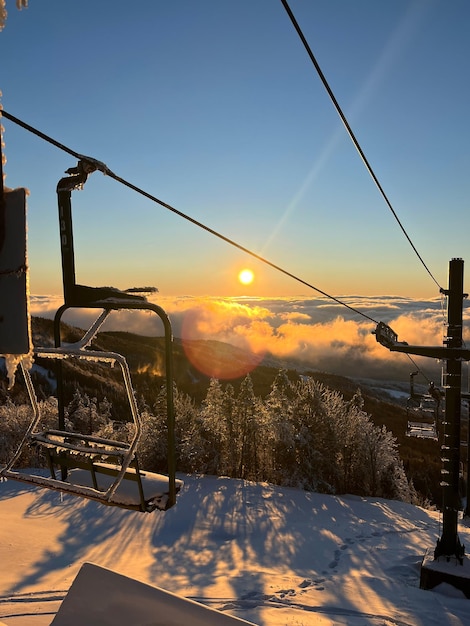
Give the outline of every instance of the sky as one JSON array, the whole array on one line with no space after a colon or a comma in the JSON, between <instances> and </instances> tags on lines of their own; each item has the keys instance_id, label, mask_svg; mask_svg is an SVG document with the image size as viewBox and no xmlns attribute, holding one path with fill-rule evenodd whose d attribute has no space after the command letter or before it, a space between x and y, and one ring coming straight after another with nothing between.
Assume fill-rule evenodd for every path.
<instances>
[{"instance_id":1,"label":"sky","mask_svg":"<svg viewBox=\"0 0 470 626\"><path fill-rule=\"evenodd\" d=\"M103 161L115 175L176 209L171 211L98 171L90 176L83 190L72 192L77 283L94 286L156 286L158 303L169 313L177 338L193 323L189 338L219 339L262 354L268 348L275 356L300 358L314 368L355 375L408 378L410 361L377 345L372 334L377 320L391 324L401 341L419 345L441 345L445 333L441 289L447 287L449 260L467 257L470 185L470 132L467 120L470 85L468 78L470 7L465 0L320 1L288 3L400 224L372 179L344 127L280 0L208 0L142 1L132 7L122 0L74 3L30 1L27 9L17 10L13 0L6 0L8 16L0 37L2 106L6 111L78 153ZM62 298L56 187L65 170L77 164L73 157L3 117L6 186L28 188L28 251L33 315L53 316ZM147 316L125 316L125 329L146 334L156 331ZM431 377L438 383L442 365L421 358ZM323 295L336 297L360 310L357 316ZM253 273L253 281L243 285L237 276L246 268ZM78 326L89 314L83 311L72 317ZM237 246L265 259L266 264Z\"/></svg>"},{"instance_id":2,"label":"sky","mask_svg":"<svg viewBox=\"0 0 470 626\"><path fill-rule=\"evenodd\" d=\"M115 174L330 295L393 295L430 299L439 289L420 263L353 146L280 0L236 1L144 0L132 6L123 0L71 3L31 0L28 8L18 11L13 0L6 0L8 17L0 38L2 104L5 110L77 152L103 161ZM470 6L465 0L397 0L390 2L332 0L309 2L291 0L290 6L332 90L399 219L440 286L446 286L449 259L467 256L470 140L467 118L470 87L468 76ZM98 172L73 196L77 277L82 284L116 286L155 285L162 295L223 296L278 296L315 295L314 291ZM5 119L6 185L29 188L29 258L32 293L40 295L61 293L60 261L55 187L66 169L76 164L74 158ZM242 285L236 277L245 266L255 272L252 285Z\"/></svg>"},{"instance_id":3,"label":"sky","mask_svg":"<svg viewBox=\"0 0 470 626\"><path fill-rule=\"evenodd\" d=\"M260 626L444 626L463 626L468 623L468 601L460 591L443 582L432 590L419 589L420 566L425 557L427 567L468 571L468 555L462 565L429 561L429 557L442 533L440 513L401 502L347 495L339 497L226 478L203 476L183 476L185 485L174 507L165 513L145 514L114 508L9 481L0 482L0 513L2 521L0 584L0 622L8 626L49 626L64 601L64 610L69 601L89 616L74 622L66 612L67 624L122 625L121 616L134 615L150 606L152 624L166 613L162 609L155 611L151 595L137 607L129 601L129 584L122 576L151 585ZM114 593L109 591L97 602L110 574L85 566L81 585L68 592L85 562L115 572ZM460 519L458 532L461 543L470 544L468 521Z\"/></svg>"}]
</instances>

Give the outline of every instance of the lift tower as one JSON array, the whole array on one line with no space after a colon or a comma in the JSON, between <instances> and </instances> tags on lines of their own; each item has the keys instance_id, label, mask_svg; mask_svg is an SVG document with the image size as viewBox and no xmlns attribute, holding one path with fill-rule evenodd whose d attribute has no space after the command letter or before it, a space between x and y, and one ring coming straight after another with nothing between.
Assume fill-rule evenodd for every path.
<instances>
[{"instance_id":1,"label":"lift tower","mask_svg":"<svg viewBox=\"0 0 470 626\"><path fill-rule=\"evenodd\" d=\"M447 358L444 382L446 403L445 410L444 437L442 447L442 479L441 484L443 488L443 529L441 538L437 540L434 557L454 555L462 562L464 551L464 547L460 542L458 535L458 512L460 507L459 484L461 413L461 380L462 358ZM449 274L447 335L444 341L448 350L462 350L463 288L463 259L452 259L450 263Z\"/></svg>"},{"instance_id":2,"label":"lift tower","mask_svg":"<svg viewBox=\"0 0 470 626\"><path fill-rule=\"evenodd\" d=\"M446 361L445 380L445 396L446 402L442 456L443 520L442 536L438 539L434 554L435 560L442 556L448 559L454 557L463 565L464 548L458 537L458 513L460 508L459 487L461 400L461 362L470 360L470 350L463 348L462 336L463 300L466 296L463 291L463 259L451 259L449 266L449 288L441 291L448 297L448 310L447 333L443 346L417 346L409 345L405 342L398 342L397 334L387 325L380 321L375 331L377 341L392 351L402 352Z\"/></svg>"}]
</instances>

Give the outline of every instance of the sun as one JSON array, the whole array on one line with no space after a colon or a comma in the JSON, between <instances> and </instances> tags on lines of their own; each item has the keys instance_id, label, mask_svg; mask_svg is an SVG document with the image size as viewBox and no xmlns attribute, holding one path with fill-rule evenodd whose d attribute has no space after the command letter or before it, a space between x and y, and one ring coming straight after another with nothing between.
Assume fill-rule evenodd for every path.
<instances>
[{"instance_id":1,"label":"sun","mask_svg":"<svg viewBox=\"0 0 470 626\"><path fill-rule=\"evenodd\" d=\"M239 272L238 277L239 281L244 285L248 285L252 283L254 279L254 273L249 269L243 269L243 270Z\"/></svg>"}]
</instances>

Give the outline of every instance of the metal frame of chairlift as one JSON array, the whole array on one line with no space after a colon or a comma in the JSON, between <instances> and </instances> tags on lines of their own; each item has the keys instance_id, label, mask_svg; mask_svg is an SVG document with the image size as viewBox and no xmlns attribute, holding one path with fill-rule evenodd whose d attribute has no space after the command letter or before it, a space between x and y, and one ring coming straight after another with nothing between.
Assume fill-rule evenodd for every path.
<instances>
[{"instance_id":1,"label":"metal frame of chairlift","mask_svg":"<svg viewBox=\"0 0 470 626\"><path fill-rule=\"evenodd\" d=\"M64 304L57 310L54 320L55 348L34 348L34 357L58 360L57 381L59 420L58 428L40 432L36 430L41 418L40 411L30 374L22 357L19 362L33 410L33 418L15 454L0 472L0 476L91 499L107 505L147 512L157 509L165 510L175 504L177 492L183 483L175 478L175 451L172 348L172 332L170 320L162 308L147 301L144 296L132 294L112 288L96 288L77 285L75 275L71 198L72 191L83 186L89 174L99 168L98 162L81 158L76 168L67 169L68 176L61 179L57 187L64 296ZM165 360L168 449L168 477L140 470L136 452L142 428L142 424L135 397L128 365L124 356L116 353L90 349L91 343L110 314L119 310L146 310L154 312L163 323L165 335ZM119 364L135 430L132 441L128 443L67 431L65 427L62 370L62 359L81 359L93 362ZM79 341L71 345L61 345L61 321L65 312L73 308L99 309L101 313ZM51 475L50 477L13 470L26 444L36 446L45 452ZM138 499L123 488L123 481L130 481L133 491L137 490ZM55 465L60 468L61 478L56 477ZM145 489L153 490L149 495Z\"/></svg>"},{"instance_id":2,"label":"metal frame of chairlift","mask_svg":"<svg viewBox=\"0 0 470 626\"><path fill-rule=\"evenodd\" d=\"M410 395L407 400L406 408L407 414L407 418L413 417L416 419L408 419L406 436L437 441L439 437L439 406L438 399L430 393L424 394L415 393L414 388L414 378L419 372L415 371L410 374ZM426 408L425 403L432 404L431 408Z\"/></svg>"}]
</instances>

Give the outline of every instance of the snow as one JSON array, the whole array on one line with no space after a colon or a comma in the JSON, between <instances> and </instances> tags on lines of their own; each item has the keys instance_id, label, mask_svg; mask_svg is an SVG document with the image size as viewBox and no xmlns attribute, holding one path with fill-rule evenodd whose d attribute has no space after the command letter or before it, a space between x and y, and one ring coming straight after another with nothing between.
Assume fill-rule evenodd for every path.
<instances>
[{"instance_id":1,"label":"snow","mask_svg":"<svg viewBox=\"0 0 470 626\"><path fill-rule=\"evenodd\" d=\"M354 496L332 496L226 478L185 475L183 488L174 507L170 511L145 514L110 507L11 481L0 482L0 515L2 523L0 594L0 622L14 626L49 626L83 564L92 563L132 579L159 588L261 626L343 626L416 626L469 624L469 601L450 584L442 584L431 591L419 589L420 565L428 551L433 550L441 533L439 513L400 502ZM462 543L469 545L470 529L461 522L458 533ZM460 566L451 563L454 572Z\"/></svg>"},{"instance_id":2,"label":"snow","mask_svg":"<svg viewBox=\"0 0 470 626\"><path fill-rule=\"evenodd\" d=\"M55 626L122 626L137 624L149 624L149 619L152 626L187 626L233 626L240 625L254 626L251 622L246 621L161 589L145 584L90 563L85 563L80 570L58 612L52 623ZM85 604L83 598L88 599Z\"/></svg>"}]
</instances>

